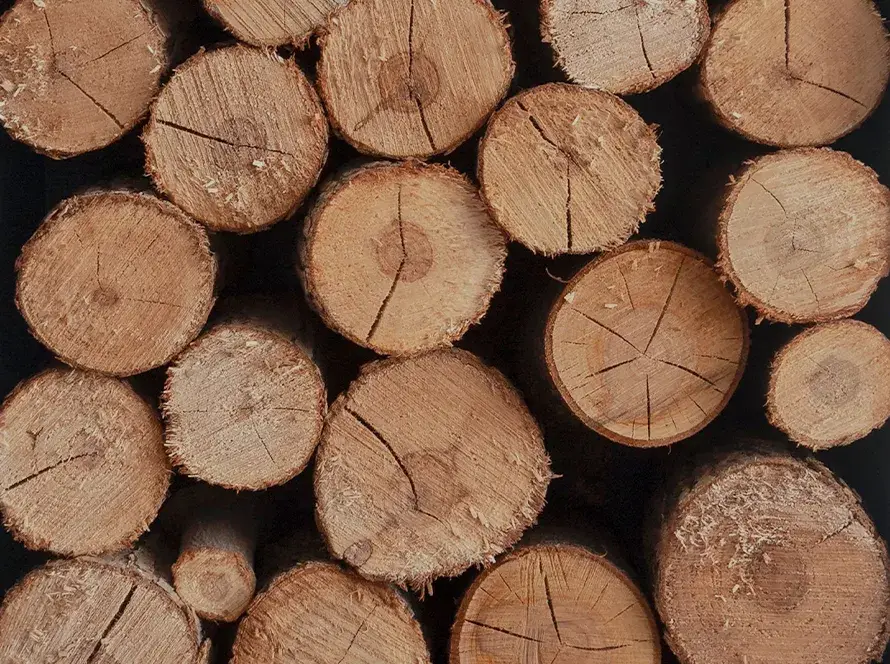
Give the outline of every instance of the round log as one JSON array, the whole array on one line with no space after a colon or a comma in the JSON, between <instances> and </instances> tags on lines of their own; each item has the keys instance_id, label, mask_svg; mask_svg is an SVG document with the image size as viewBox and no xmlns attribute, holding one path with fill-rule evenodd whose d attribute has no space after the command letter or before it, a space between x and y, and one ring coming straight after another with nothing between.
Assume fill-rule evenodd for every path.
<instances>
[{"instance_id":1,"label":"round log","mask_svg":"<svg viewBox=\"0 0 890 664\"><path fill-rule=\"evenodd\" d=\"M733 179L722 202L717 223L718 268L733 283L741 304L753 306L761 317L785 323L819 322L852 316L865 306L880 280L890 272L890 190L880 183L875 172L845 153L826 149L804 149L775 152L748 163Z\"/></svg>"},{"instance_id":2,"label":"round log","mask_svg":"<svg viewBox=\"0 0 890 664\"><path fill-rule=\"evenodd\" d=\"M586 664L601 656L617 663L657 664L661 662L660 632L645 597L627 575L605 557L582 547L568 544L546 544L523 547L481 573L464 596L452 631L450 664L531 664L558 660L563 664Z\"/></svg>"},{"instance_id":3,"label":"round log","mask_svg":"<svg viewBox=\"0 0 890 664\"><path fill-rule=\"evenodd\" d=\"M666 82L691 66L698 57L709 35L710 25L707 2L703 0L540 0L541 30L545 41L551 44L559 66L570 80L576 83L618 94L634 94L648 91Z\"/></svg>"},{"instance_id":4,"label":"round log","mask_svg":"<svg viewBox=\"0 0 890 664\"><path fill-rule=\"evenodd\" d=\"M701 430L721 412L738 385L746 364L749 344L748 321L705 257L678 244L652 241L631 243L588 264L567 286L549 313L544 341L546 366L551 379L569 408L588 426L613 441L640 447L663 446L682 440Z\"/></svg>"},{"instance_id":5,"label":"round log","mask_svg":"<svg viewBox=\"0 0 890 664\"><path fill-rule=\"evenodd\" d=\"M482 193L496 221L511 237L535 252L550 255L569 253L592 253L620 245L636 232L648 213L661 184L660 150L655 133L631 106L611 94L566 84L546 84L526 91L512 98L493 116L480 146L478 174Z\"/></svg>"},{"instance_id":6,"label":"round log","mask_svg":"<svg viewBox=\"0 0 890 664\"><path fill-rule=\"evenodd\" d=\"M887 549L855 494L818 462L770 451L739 451L693 467L666 507L654 554L656 603L666 629L666 638L682 664L723 664L727 662L782 662L786 664L863 664L880 658L888 641L889 590Z\"/></svg>"},{"instance_id":7,"label":"round log","mask_svg":"<svg viewBox=\"0 0 890 664\"><path fill-rule=\"evenodd\" d=\"M430 664L430 656L420 627L406 601L391 587L370 582L331 563L311 562L297 566L276 577L267 589L256 598L239 626L233 650L232 664L286 661L282 658L295 657L320 664L337 664L341 662L385 662L389 664Z\"/></svg>"},{"instance_id":8,"label":"round log","mask_svg":"<svg viewBox=\"0 0 890 664\"><path fill-rule=\"evenodd\" d=\"M828 145L858 127L878 106L890 77L890 42L880 14L872 0L813 0L805 3L792 0L766 0L762 2L731 0L715 19L710 39L703 51L699 80L701 92L719 123L753 141L780 147Z\"/></svg>"},{"instance_id":9,"label":"round log","mask_svg":"<svg viewBox=\"0 0 890 664\"><path fill-rule=\"evenodd\" d=\"M890 415L890 341L876 328L856 320L846 320L817 326L802 332L780 350L772 362L767 401L767 414L771 423L787 434L791 440L816 450L849 444L864 437L884 424Z\"/></svg>"},{"instance_id":10,"label":"round log","mask_svg":"<svg viewBox=\"0 0 890 664\"><path fill-rule=\"evenodd\" d=\"M321 56L318 67L318 83L333 126L342 137L362 153L395 158L423 158L450 152L475 134L508 91L514 71L510 42L503 19L488 0L376 0L367 2L350 2L334 14L320 38Z\"/></svg>"},{"instance_id":11,"label":"round log","mask_svg":"<svg viewBox=\"0 0 890 664\"><path fill-rule=\"evenodd\" d=\"M0 507L6 527L28 547L69 556L104 553L126 548L146 530L165 498L170 480L169 463L164 452L161 426L156 412L123 381L93 373L59 368L47 370L20 384L4 403L0 415Z\"/></svg>"},{"instance_id":12,"label":"round log","mask_svg":"<svg viewBox=\"0 0 890 664\"><path fill-rule=\"evenodd\" d=\"M248 233L260 231L292 214L315 185L327 157L329 130L318 95L298 65L260 49L237 45L199 53L179 67L154 104L144 135L147 169L159 191L212 230Z\"/></svg>"},{"instance_id":13,"label":"round log","mask_svg":"<svg viewBox=\"0 0 890 664\"><path fill-rule=\"evenodd\" d=\"M24 247L17 263L17 304L35 337L68 364L120 376L134 375L164 365L196 337L207 320L215 299L214 291L218 268L205 230L172 205L151 195L127 192L101 191L73 197L59 204Z\"/></svg>"},{"instance_id":14,"label":"round log","mask_svg":"<svg viewBox=\"0 0 890 664\"><path fill-rule=\"evenodd\" d=\"M372 362L332 407L318 451L315 476L316 520L332 554L357 568L363 576L422 589L437 577L458 575L471 566L488 562L515 542L540 514L551 473L540 430L516 391L499 372L486 366L467 351L447 350L407 359Z\"/></svg>"},{"instance_id":15,"label":"round log","mask_svg":"<svg viewBox=\"0 0 890 664\"><path fill-rule=\"evenodd\" d=\"M148 4L139 0L18 0L0 20L0 120L12 137L53 158L62 159L102 148L114 142L136 126L146 114L171 64L171 44L168 28Z\"/></svg>"},{"instance_id":16,"label":"round log","mask_svg":"<svg viewBox=\"0 0 890 664\"><path fill-rule=\"evenodd\" d=\"M300 271L311 304L331 328L358 344L384 354L408 354L452 344L485 315L492 297L500 287L506 254L506 239L491 219L475 188L466 177L449 167L411 162L402 164L378 163L357 168L331 180L323 189L304 226L300 252Z\"/></svg>"},{"instance_id":17,"label":"round log","mask_svg":"<svg viewBox=\"0 0 890 664\"><path fill-rule=\"evenodd\" d=\"M333 10L342 4L346 0L202 0L205 9L238 39L255 46L276 47L290 44L299 47L305 46L313 33L324 25Z\"/></svg>"}]
</instances>

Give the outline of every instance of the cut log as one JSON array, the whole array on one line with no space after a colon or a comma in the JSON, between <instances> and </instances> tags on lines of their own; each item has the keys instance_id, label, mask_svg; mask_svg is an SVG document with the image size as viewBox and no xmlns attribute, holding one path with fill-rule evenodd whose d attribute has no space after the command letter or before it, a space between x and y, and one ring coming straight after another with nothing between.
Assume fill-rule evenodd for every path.
<instances>
[{"instance_id":1,"label":"cut log","mask_svg":"<svg viewBox=\"0 0 890 664\"><path fill-rule=\"evenodd\" d=\"M297 209L317 181L327 156L329 132L323 109L314 88L298 66L265 51L238 45L196 54L179 68L156 100L144 136L147 169L157 187L175 203L213 230L249 233L259 231L289 216Z\"/></svg>"},{"instance_id":2,"label":"cut log","mask_svg":"<svg viewBox=\"0 0 890 664\"><path fill-rule=\"evenodd\" d=\"M479 129L508 91L514 71L510 42L503 19L488 0L380 0L373 2L350 2L334 14L320 38L321 54L318 69L318 83L334 129L362 153L394 158L425 157L451 152Z\"/></svg>"},{"instance_id":3,"label":"cut log","mask_svg":"<svg viewBox=\"0 0 890 664\"><path fill-rule=\"evenodd\" d=\"M890 602L887 549L855 494L819 463L772 451L740 451L692 468L666 506L654 554L656 603L666 629L666 638L682 664L724 664L728 662L782 662L786 664L861 664L880 659L888 640L888 606Z\"/></svg>"},{"instance_id":4,"label":"cut log","mask_svg":"<svg viewBox=\"0 0 890 664\"><path fill-rule=\"evenodd\" d=\"M196 617L166 584L159 582L132 566L124 566L92 558L83 558L75 560L51 562L29 574L7 594L0 611L0 661L39 664L70 662L146 664L188 664L205 662L209 642L203 642L200 625Z\"/></svg>"},{"instance_id":5,"label":"cut log","mask_svg":"<svg viewBox=\"0 0 890 664\"><path fill-rule=\"evenodd\" d=\"M702 429L721 412L738 385L747 361L749 341L748 321L705 257L676 243L634 242L589 263L568 285L550 312L544 342L548 374L565 402L586 425L613 441L640 447L664 446L686 438Z\"/></svg>"},{"instance_id":6,"label":"cut log","mask_svg":"<svg viewBox=\"0 0 890 664\"><path fill-rule=\"evenodd\" d=\"M6 527L28 547L70 556L103 553L126 548L145 531L158 512L169 485L170 467L164 452L161 425L156 412L122 380L78 370L50 369L20 384L0 409L0 505Z\"/></svg>"},{"instance_id":7,"label":"cut log","mask_svg":"<svg viewBox=\"0 0 890 664\"><path fill-rule=\"evenodd\" d=\"M824 149L801 149L776 152L748 163L731 183L722 202L717 223L718 267L735 286L740 303L753 306L761 317L785 323L818 322L848 317L861 310L890 268L890 190L880 183L875 172L845 153Z\"/></svg>"},{"instance_id":8,"label":"cut log","mask_svg":"<svg viewBox=\"0 0 890 664\"><path fill-rule=\"evenodd\" d=\"M368 581L331 563L311 562L300 565L277 576L266 590L255 599L239 626L233 650L232 664L251 664L258 662L284 661L282 657L294 657L319 664L337 664L341 662L385 662L389 664L430 664L430 656L419 625L405 599L390 587Z\"/></svg>"},{"instance_id":9,"label":"cut log","mask_svg":"<svg viewBox=\"0 0 890 664\"><path fill-rule=\"evenodd\" d=\"M69 365L121 376L133 375L164 365L194 339L206 322L213 304L218 265L203 229L174 206L151 195L127 192L101 191L69 198L56 208L24 247L17 264L17 304L35 337Z\"/></svg>"},{"instance_id":10,"label":"cut log","mask_svg":"<svg viewBox=\"0 0 890 664\"><path fill-rule=\"evenodd\" d=\"M422 589L437 577L458 575L470 567L487 562L516 542L541 511L551 472L539 428L519 396L502 374L488 367L468 352L448 349L409 359L372 362L332 407L317 455L315 481L317 522L332 554L357 568L363 576Z\"/></svg>"},{"instance_id":11,"label":"cut log","mask_svg":"<svg viewBox=\"0 0 890 664\"><path fill-rule=\"evenodd\" d=\"M300 271L310 302L329 326L354 342L383 354L408 354L452 344L485 315L491 298L500 287L506 254L506 239L491 219L475 188L466 177L449 167L411 162L402 164L378 163L357 168L331 180L323 189L305 224L300 249Z\"/></svg>"},{"instance_id":12,"label":"cut log","mask_svg":"<svg viewBox=\"0 0 890 664\"><path fill-rule=\"evenodd\" d=\"M638 664L661 664L660 633L648 603L633 581L605 557L578 546L563 544L548 544L521 548L481 573L463 598L452 633L450 652L450 664L531 664L558 660L564 664L584 664L607 656L611 661Z\"/></svg>"},{"instance_id":13,"label":"cut log","mask_svg":"<svg viewBox=\"0 0 890 664\"><path fill-rule=\"evenodd\" d=\"M306 467L319 440L327 407L325 384L319 371L292 321L242 309L216 324L183 352L169 368L162 403L166 424L166 445L171 457L182 473L215 484L238 490L260 490L288 482Z\"/></svg>"},{"instance_id":14,"label":"cut log","mask_svg":"<svg viewBox=\"0 0 890 664\"><path fill-rule=\"evenodd\" d=\"M151 102L171 64L171 41L166 26L146 3L139 0L18 0L0 20L0 119L12 137L53 158L67 158L107 146L136 126L147 113Z\"/></svg>"},{"instance_id":15,"label":"cut log","mask_svg":"<svg viewBox=\"0 0 890 664\"><path fill-rule=\"evenodd\" d=\"M786 433L791 440L816 450L849 444L864 437L884 424L890 416L890 341L880 331L865 323L850 320L824 324L811 328L798 335L777 354L771 366L767 406L767 413L771 423Z\"/></svg>"},{"instance_id":16,"label":"cut log","mask_svg":"<svg viewBox=\"0 0 890 664\"><path fill-rule=\"evenodd\" d=\"M572 82L618 94L634 94L648 91L668 81L692 65L699 55L709 35L710 25L707 2L702 0L633 0L622 2L615 0L540 0L542 36L553 48L557 63Z\"/></svg>"},{"instance_id":17,"label":"cut log","mask_svg":"<svg viewBox=\"0 0 890 664\"><path fill-rule=\"evenodd\" d=\"M213 16L229 31L240 40L256 46L275 47L290 44L299 47L305 46L313 33L325 24L331 12L337 7L344 4L346 0L202 0L204 7Z\"/></svg>"},{"instance_id":18,"label":"cut log","mask_svg":"<svg viewBox=\"0 0 890 664\"><path fill-rule=\"evenodd\" d=\"M783 147L826 145L857 128L878 106L890 77L890 44L881 16L872 0L767 0L760 2L731 0L716 18L710 39L704 49L700 71L700 90L719 123L753 141Z\"/></svg>"},{"instance_id":19,"label":"cut log","mask_svg":"<svg viewBox=\"0 0 890 664\"><path fill-rule=\"evenodd\" d=\"M618 246L636 232L646 216L661 185L660 149L654 132L631 106L611 94L566 84L547 84L524 92L509 100L493 117L480 145L478 174L483 195L497 221L512 238L541 254L590 253Z\"/></svg>"}]
</instances>

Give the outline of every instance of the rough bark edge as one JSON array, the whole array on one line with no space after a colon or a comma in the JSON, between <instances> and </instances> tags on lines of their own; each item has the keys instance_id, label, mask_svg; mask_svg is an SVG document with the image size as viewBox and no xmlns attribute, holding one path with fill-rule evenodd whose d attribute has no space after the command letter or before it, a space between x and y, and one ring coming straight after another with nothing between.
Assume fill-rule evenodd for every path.
<instances>
[{"instance_id":1,"label":"rough bark edge","mask_svg":"<svg viewBox=\"0 0 890 664\"><path fill-rule=\"evenodd\" d=\"M623 244L638 231L640 227L646 220L649 214L655 210L655 198L663 186L663 177L661 167L662 148L658 141L657 125L648 125L636 110L620 97L606 91L568 83L547 83L527 89L510 98L489 117L485 132L480 141L477 150L477 159L476 178L479 183L479 194L491 217L499 228L512 240L521 244L534 253L549 258L562 255L580 255L615 249ZM549 252L531 246L521 239L512 235L502 223L496 208L488 200L486 180L483 176L484 170L484 155L495 126L508 106L519 103L520 100L534 93L560 89L570 89L584 93L608 97L618 102L619 106L635 115L648 130L656 149L655 155L658 166L658 183L648 198L648 202L629 232L622 238L612 243L594 247L576 247L556 252Z\"/></svg>"},{"instance_id":2,"label":"rough bark edge","mask_svg":"<svg viewBox=\"0 0 890 664\"><path fill-rule=\"evenodd\" d=\"M325 110L317 91L300 65L292 58L282 58L274 51L239 43L235 43L209 49L202 47L173 71L172 75L151 105L148 116L148 120L141 134L140 138L145 150L145 171L157 191L210 231L231 233L237 235L250 235L266 230L295 214L305 202L317 185L329 156L330 148L330 122L326 115ZM161 181L163 170L158 167L157 158L151 143L157 124L157 108L165 91L175 80L178 76L187 72L192 68L199 67L204 59L224 51L242 53L263 55L279 64L298 81L306 98L315 106L318 116L324 119L325 144L316 173L308 184L304 193L286 213L278 218L261 225L253 226L249 228L234 228L214 220L201 219L191 213ZM288 155L296 161L305 161L300 155Z\"/></svg>"},{"instance_id":3,"label":"rough bark edge","mask_svg":"<svg viewBox=\"0 0 890 664\"><path fill-rule=\"evenodd\" d=\"M565 295L573 291L587 275L607 261L621 254L632 251L650 251L650 247L655 246L657 250L663 249L676 252L702 263L714 272L715 279L719 279L712 262L702 254L678 243L658 240L640 240L628 243L609 253L603 254L589 262L577 273L563 290L549 312L544 333L544 355L549 379L556 388L562 400L582 423L600 435L614 442L637 448L651 448L668 446L687 439L701 431L718 417L733 396L745 371L750 348L750 329L744 309L737 307L739 318L742 328L742 346L737 370L732 382L719 405L710 416L697 426L674 436L654 441L641 441L618 434L604 427L584 412L574 399L559 376L553 355L552 335L557 316L565 301ZM727 292L727 296L731 298L731 293Z\"/></svg>"},{"instance_id":4,"label":"rough bark edge","mask_svg":"<svg viewBox=\"0 0 890 664\"><path fill-rule=\"evenodd\" d=\"M180 586L179 575L183 566L191 565L202 553L214 553L221 552L229 556L233 564L231 568L243 582L245 587L256 588L256 580L253 568L241 552L205 547L183 550L172 567L172 573L177 594L185 605L191 606L179 590ZM240 610L221 612L201 610L196 607L190 607L200 618L214 622L223 623L231 623L238 620L253 600L249 600Z\"/></svg>"},{"instance_id":5,"label":"rough bark edge","mask_svg":"<svg viewBox=\"0 0 890 664\"><path fill-rule=\"evenodd\" d=\"M856 521L865 528L877 545L888 579L890 579L890 558L885 540L881 537L862 504L861 497L838 476L812 456L785 452L774 445L763 441L743 440L738 448L727 451L711 451L700 455L676 475L676 481L660 499L651 512L655 525L650 546L650 564L652 572L652 594L655 607L664 625L663 635L666 643L682 664L699 664L697 660L684 645L683 641L672 633L664 604L667 584L659 564L669 550L674 536L676 515L690 504L697 494L708 490L714 481L726 473L738 471L749 465L764 463L802 468L836 490L839 498L844 498ZM882 629L866 651L866 659L858 660L857 664L866 664L879 659L890 640L890 586L885 593L888 599Z\"/></svg>"},{"instance_id":6,"label":"rough bark edge","mask_svg":"<svg viewBox=\"0 0 890 664\"><path fill-rule=\"evenodd\" d=\"M329 12L324 22L311 28L302 34L292 35L288 38L283 40L258 40L251 38L245 33L231 25L222 15L217 6L216 0L200 0L200 4L206 13L220 26L238 40L249 46L261 48L273 49L284 46L291 46L299 50L305 49L314 35L323 28L332 12Z\"/></svg>"},{"instance_id":7,"label":"rough bark edge","mask_svg":"<svg viewBox=\"0 0 890 664\"><path fill-rule=\"evenodd\" d=\"M34 533L24 531L29 525L12 520L8 515L2 491L0 494L0 513L4 526L14 539L30 550L37 551L45 551L68 558L73 558L83 556L96 557L119 553L129 548L145 533L156 518L168 496L171 482L171 473L168 461L163 490L158 492L158 499L153 510L149 513L130 531L125 533L118 542L102 547L86 547L75 550L56 547L51 540ZM43 371L20 382L0 405L0 428L5 422L7 407L34 383L50 374L82 373L82 369L55 367ZM141 395L137 393L127 381L95 372L91 372L104 379L117 381L123 390L128 392L139 401L155 427L158 440L163 446L163 430L158 414Z\"/></svg>"},{"instance_id":8,"label":"rough bark edge","mask_svg":"<svg viewBox=\"0 0 890 664\"><path fill-rule=\"evenodd\" d=\"M491 212L483 197L467 176L449 166L410 159L402 162L379 161L360 164L337 173L323 183L305 218L298 242L296 269L306 295L307 302L329 328L356 344L382 355L394 357L413 357L436 349L449 347L464 336L470 328L480 323L489 310L492 299L501 289L505 272L505 265L507 254L507 237L502 228L491 216ZM391 350L375 344L347 329L330 313L314 284L313 253L321 219L328 205L344 190L360 179L383 178L393 176L397 179L406 175L422 175L445 180L479 200L491 223L491 227L499 232L503 238L500 254L497 259L496 275L487 286L484 301L475 315L463 321L461 325L442 330L441 337L438 341L404 351Z\"/></svg>"},{"instance_id":9,"label":"rough bark edge","mask_svg":"<svg viewBox=\"0 0 890 664\"><path fill-rule=\"evenodd\" d=\"M24 246L15 263L16 283L15 305L25 320L32 336L57 357L71 367L117 377L129 377L163 366L168 363L199 334L206 323L216 300L216 288L219 282L219 262L211 247L210 240L205 229L176 206L149 193L119 190L103 190L76 195L63 201L47 216ZM206 281L212 285L211 292L204 307L196 311L191 324L185 328L181 336L182 340L165 356L156 361L120 372L112 372L88 366L72 356L59 354L36 329L27 313L21 297L21 275L34 250L34 246L52 234L56 227L68 216L69 212L78 213L96 198L107 198L138 205L154 206L158 213L170 219L171 223L175 223L196 242L199 259L205 263Z\"/></svg>"},{"instance_id":10,"label":"rough bark edge","mask_svg":"<svg viewBox=\"0 0 890 664\"><path fill-rule=\"evenodd\" d=\"M884 205L890 215L890 189L881 184L875 171L855 159L848 153L825 147L805 147L778 151L748 161L732 176L726 190L713 209L720 212L716 222L717 268L724 281L729 280L732 284L736 300L741 307L751 306L757 311L758 317L775 322L790 324L828 322L847 318L857 313L866 305L878 286L881 279L890 274L890 260L886 260L883 271L879 274L873 286L860 302L822 315L804 316L776 308L756 297L745 288L740 277L733 267L728 242L729 226L738 197L751 178L762 168L784 160L787 155L806 156L824 156L841 163L850 170L857 170L870 178L876 189L880 188L885 198Z\"/></svg>"},{"instance_id":11,"label":"rough bark edge","mask_svg":"<svg viewBox=\"0 0 890 664\"><path fill-rule=\"evenodd\" d=\"M371 581L393 584L404 590L408 585L413 589L428 589L434 579L456 577L474 566L483 568L495 562L495 557L516 544L527 530L535 524L546 503L546 493L553 475L541 428L532 415L518 390L496 369L489 366L470 352L460 349L441 349L425 354L429 356L450 356L458 358L463 364L481 373L488 381L493 392L526 420L525 428L540 447L544 464L540 474L543 480L533 477L532 489L526 504L527 512L535 514L530 518L524 517L522 509L515 513L517 526L505 532L504 536L487 542L489 548L459 567L432 570L425 575L409 578L394 578L390 576L370 574L359 571L360 576ZM354 390L364 385L376 375L403 363L411 358L389 358L373 361L363 366L359 375L331 406L316 457L316 470L313 480L315 499L315 523L332 558L346 560L334 553L331 545L330 532L320 511L318 498L321 461L329 434L329 423L345 410Z\"/></svg>"},{"instance_id":12,"label":"rough bark edge","mask_svg":"<svg viewBox=\"0 0 890 664\"><path fill-rule=\"evenodd\" d=\"M881 428L888 418L874 423L867 428L862 428L844 437L830 440L816 439L803 432L793 430L782 418L776 401L777 372L789 354L811 337L827 329L856 328L879 335L884 341L890 355L890 342L880 330L866 323L855 320L842 320L808 328L796 336L782 347L774 356L769 366L769 377L766 401L766 415L770 424L786 434L791 441L817 451L848 445L866 436L874 430ZM886 411L890 417L890 407Z\"/></svg>"},{"instance_id":13,"label":"rough bark edge","mask_svg":"<svg viewBox=\"0 0 890 664\"><path fill-rule=\"evenodd\" d=\"M505 85L487 113L482 116L473 128L457 139L433 152L426 152L405 156L397 156L377 149L354 138L343 128L332 105L327 80L327 61L325 57L327 41L331 38L331 25L336 25L340 19L340 15L348 11L350 1L337 8L328 17L327 23L318 30L317 37L321 54L317 67L317 87L332 130L336 136L348 143L360 153L373 157L401 160L409 159L422 161L436 156L448 155L466 142L485 125L488 120L508 94L515 76L516 68L509 31L508 14L498 10L492 5L490 0L462 0L485 8L490 21L499 32L502 38L502 49L508 61Z\"/></svg>"}]
</instances>

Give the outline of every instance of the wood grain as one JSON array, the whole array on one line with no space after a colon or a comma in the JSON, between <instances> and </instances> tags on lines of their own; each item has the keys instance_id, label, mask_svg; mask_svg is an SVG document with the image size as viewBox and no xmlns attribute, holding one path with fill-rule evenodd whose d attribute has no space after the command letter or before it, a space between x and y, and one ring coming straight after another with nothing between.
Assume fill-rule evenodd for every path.
<instances>
[{"instance_id":1,"label":"wood grain","mask_svg":"<svg viewBox=\"0 0 890 664\"><path fill-rule=\"evenodd\" d=\"M300 47L305 46L311 36L325 24L332 11L340 5L345 4L346 0L202 0L205 9L220 22L235 36L240 40L256 46L275 47L290 44Z\"/></svg>"}]
</instances>

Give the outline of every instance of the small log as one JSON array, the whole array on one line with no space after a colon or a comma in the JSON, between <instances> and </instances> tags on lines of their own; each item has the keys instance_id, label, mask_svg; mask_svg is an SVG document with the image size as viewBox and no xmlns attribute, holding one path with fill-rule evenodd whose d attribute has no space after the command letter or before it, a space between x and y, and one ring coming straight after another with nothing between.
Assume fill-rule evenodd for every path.
<instances>
[{"instance_id":1,"label":"small log","mask_svg":"<svg viewBox=\"0 0 890 664\"><path fill-rule=\"evenodd\" d=\"M504 376L465 351L448 349L408 359L372 362L332 407L317 455L315 481L317 522L332 554L357 568L363 576L422 589L437 577L458 575L471 566L486 563L515 543L541 512L551 473L539 428L516 391Z\"/></svg>"},{"instance_id":2,"label":"small log","mask_svg":"<svg viewBox=\"0 0 890 664\"><path fill-rule=\"evenodd\" d=\"M698 57L709 35L710 25L707 2L703 0L635 0L624 2L613 0L540 0L541 30L545 42L551 45L558 65L572 82L618 94L636 94L654 89L690 67Z\"/></svg>"},{"instance_id":3,"label":"small log","mask_svg":"<svg viewBox=\"0 0 890 664\"><path fill-rule=\"evenodd\" d=\"M362 153L392 158L423 158L450 152L472 136L481 127L507 93L514 71L510 42L503 19L488 0L385 0L378 2L349 2L334 14L320 37L321 55L318 67L318 84L334 129L347 141Z\"/></svg>"},{"instance_id":4,"label":"small log","mask_svg":"<svg viewBox=\"0 0 890 664\"><path fill-rule=\"evenodd\" d=\"M324 25L333 10L343 4L346 0L202 0L205 9L238 39L255 46L272 47L291 45L301 48L305 46L313 34Z\"/></svg>"},{"instance_id":5,"label":"small log","mask_svg":"<svg viewBox=\"0 0 890 664\"><path fill-rule=\"evenodd\" d=\"M660 633L651 610L644 596L632 580L606 557L579 546L560 543L524 546L480 573L464 596L453 627L450 648L450 664L529 664L559 660L567 664L590 662L595 653L620 653L620 661L638 664L661 664Z\"/></svg>"},{"instance_id":6,"label":"small log","mask_svg":"<svg viewBox=\"0 0 890 664\"><path fill-rule=\"evenodd\" d=\"M137 568L91 558L81 558L68 561L53 561L31 572L7 594L0 609L0 661L39 664L54 662L124 662L130 664L203 664L210 642L203 641L199 621L167 585L154 579Z\"/></svg>"},{"instance_id":7,"label":"small log","mask_svg":"<svg viewBox=\"0 0 890 664\"><path fill-rule=\"evenodd\" d=\"M298 65L258 49L239 45L199 52L178 69L153 105L150 119L143 135L147 169L159 191L212 230L253 234L293 214L316 183L327 156L329 130L318 95Z\"/></svg>"},{"instance_id":8,"label":"small log","mask_svg":"<svg viewBox=\"0 0 890 664\"><path fill-rule=\"evenodd\" d=\"M890 272L890 190L880 183L875 172L846 153L825 149L796 149L769 154L746 164L732 180L720 205L717 223L718 268L733 283L740 303L753 306L761 317L784 323L819 322L849 317L864 307L880 280Z\"/></svg>"},{"instance_id":9,"label":"small log","mask_svg":"<svg viewBox=\"0 0 890 664\"><path fill-rule=\"evenodd\" d=\"M391 587L370 582L329 562L309 562L288 570L275 578L267 589L255 599L238 628L233 650L232 664L250 664L275 660L280 653L320 664L337 664L341 662L385 662L389 664L430 664L430 656L420 627L405 599Z\"/></svg>"},{"instance_id":10,"label":"small log","mask_svg":"<svg viewBox=\"0 0 890 664\"><path fill-rule=\"evenodd\" d=\"M168 369L162 405L166 423L166 445L171 457L182 473L210 483L238 490L261 490L287 482L305 469L320 437L327 406L325 384L295 322L286 316L274 316L269 312L242 307L224 317L183 352Z\"/></svg>"},{"instance_id":11,"label":"small log","mask_svg":"<svg viewBox=\"0 0 890 664\"><path fill-rule=\"evenodd\" d=\"M682 664L724 664L728 662L758 662L860 664L880 659L888 640L888 607L890 603L887 549L856 495L819 462L769 450L741 450L692 466L667 500L652 560L656 570L654 590L656 604L666 629L666 639Z\"/></svg>"},{"instance_id":12,"label":"small log","mask_svg":"<svg viewBox=\"0 0 890 664\"><path fill-rule=\"evenodd\" d=\"M51 213L25 246L17 263L17 304L35 337L69 365L121 376L138 374L165 364L199 334L215 301L214 291L218 268L205 230L174 206L151 195L119 191L99 191L66 199Z\"/></svg>"},{"instance_id":13,"label":"small log","mask_svg":"<svg viewBox=\"0 0 890 664\"><path fill-rule=\"evenodd\" d=\"M47 370L20 384L4 403L0 415L0 506L7 529L28 547L68 556L99 554L126 548L146 530L165 498L170 480L170 469L163 446L161 425L157 414L126 382L94 373L59 368Z\"/></svg>"},{"instance_id":14,"label":"small log","mask_svg":"<svg viewBox=\"0 0 890 664\"><path fill-rule=\"evenodd\" d=\"M411 162L402 164L376 163L360 167L334 178L324 188L305 223L300 248L300 270L309 301L331 328L358 344L384 354L410 354L452 344L484 316L493 295L500 287L506 254L506 238L491 219L474 186L466 177L449 167Z\"/></svg>"},{"instance_id":15,"label":"small log","mask_svg":"<svg viewBox=\"0 0 890 664\"><path fill-rule=\"evenodd\" d=\"M566 84L546 84L526 91L512 98L493 116L480 146L478 172L482 193L494 217L512 238L541 254L592 253L620 245L636 232L648 213L661 184L660 150L655 133L631 106L611 94Z\"/></svg>"},{"instance_id":16,"label":"small log","mask_svg":"<svg viewBox=\"0 0 890 664\"><path fill-rule=\"evenodd\" d=\"M135 127L148 112L149 106L171 64L172 41L166 24L145 3L138 0L18 0L0 20L0 119L12 137L57 160L106 147Z\"/></svg>"},{"instance_id":17,"label":"small log","mask_svg":"<svg viewBox=\"0 0 890 664\"><path fill-rule=\"evenodd\" d=\"M828 145L856 128L878 107L890 77L890 43L881 16L872 0L815 0L808 2L731 0L718 14L709 40L703 51L699 77L700 92L719 123L753 141L779 147Z\"/></svg>"},{"instance_id":18,"label":"small log","mask_svg":"<svg viewBox=\"0 0 890 664\"><path fill-rule=\"evenodd\" d=\"M550 378L569 407L587 426L613 441L639 447L663 446L682 440L701 430L722 411L739 383L747 360L749 340L748 319L722 284L707 258L674 242L633 242L591 262L570 282L550 312L544 338L546 363Z\"/></svg>"},{"instance_id":19,"label":"small log","mask_svg":"<svg viewBox=\"0 0 890 664\"><path fill-rule=\"evenodd\" d=\"M846 320L817 326L806 330L781 349L772 362L767 401L767 414L771 423L786 433L791 440L816 450L846 445L862 438L883 425L890 416L890 341L876 328L856 320Z\"/></svg>"}]
</instances>

